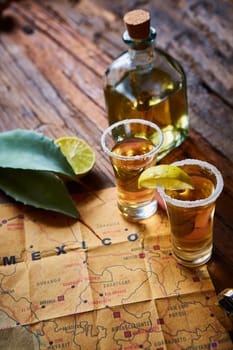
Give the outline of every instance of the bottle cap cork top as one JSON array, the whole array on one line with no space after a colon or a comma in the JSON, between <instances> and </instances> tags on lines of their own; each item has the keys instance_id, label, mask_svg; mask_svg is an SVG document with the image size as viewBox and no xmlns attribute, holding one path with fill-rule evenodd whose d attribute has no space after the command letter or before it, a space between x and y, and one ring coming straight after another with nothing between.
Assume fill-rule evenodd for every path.
<instances>
[{"instance_id":1,"label":"bottle cap cork top","mask_svg":"<svg viewBox=\"0 0 233 350\"><path fill-rule=\"evenodd\" d=\"M124 19L129 35L131 38L141 40L148 38L148 37L150 33L150 13L144 10L134 10L125 14Z\"/></svg>"}]
</instances>

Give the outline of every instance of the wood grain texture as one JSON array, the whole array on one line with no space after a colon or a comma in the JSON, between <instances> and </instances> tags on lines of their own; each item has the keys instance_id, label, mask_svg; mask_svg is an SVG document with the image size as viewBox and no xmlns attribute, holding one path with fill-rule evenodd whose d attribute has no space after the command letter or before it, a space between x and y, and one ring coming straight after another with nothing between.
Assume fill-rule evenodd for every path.
<instances>
[{"instance_id":1,"label":"wood grain texture","mask_svg":"<svg viewBox=\"0 0 233 350\"><path fill-rule=\"evenodd\" d=\"M114 185L113 173L109 161L100 148L100 136L107 123L102 86L102 78L106 68L116 56L126 49L120 37L125 29L122 18L127 11L137 8L149 9L152 18L151 23L157 30L157 46L166 50L181 62L186 72L188 84L188 97L191 128L189 136L182 146L170 153L162 162L167 163L179 159L190 157L206 160L216 165L222 172L225 183L224 191L217 204L214 235L215 247L215 264L212 270L219 280L219 271L226 262L233 271L233 186L232 173L233 151L233 108L232 104L233 86L233 68L232 64L233 48L233 4L231 0L202 0L131 1L85 0L76 1L60 0L24 0L13 2L4 13L4 26L0 25L0 131L18 128L40 131L53 138L69 135L76 135L86 140L96 151L97 161L93 172L83 179L84 188L98 189ZM71 185L73 191L84 189L81 185ZM233 286L233 272L230 280Z\"/></svg>"}]
</instances>

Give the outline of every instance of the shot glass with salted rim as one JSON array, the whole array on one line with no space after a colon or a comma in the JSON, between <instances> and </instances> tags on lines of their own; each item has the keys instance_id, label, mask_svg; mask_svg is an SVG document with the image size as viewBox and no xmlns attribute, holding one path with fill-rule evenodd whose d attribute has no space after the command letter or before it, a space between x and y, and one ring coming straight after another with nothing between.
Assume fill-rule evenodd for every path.
<instances>
[{"instance_id":1,"label":"shot glass with salted rim","mask_svg":"<svg viewBox=\"0 0 233 350\"><path fill-rule=\"evenodd\" d=\"M143 170L151 166L155 165L157 159L158 153L163 141L163 135L161 130L155 123L141 119L126 119L113 124L106 129L102 135L101 140L101 144L104 151L109 157L114 171L116 181L118 197L118 206L123 216L132 221L148 218L155 213L157 209L157 203L154 189L138 189L138 179Z\"/></svg>"},{"instance_id":2,"label":"shot glass with salted rim","mask_svg":"<svg viewBox=\"0 0 233 350\"><path fill-rule=\"evenodd\" d=\"M213 243L213 230L214 214L216 201L223 189L223 179L219 170L214 166L207 162L195 159L187 159L171 164L182 168L192 179L194 189L178 190L180 191L159 188L158 191L165 201L170 224L172 245L173 252L178 262L185 266L192 267L198 266L204 264L211 258Z\"/></svg>"}]
</instances>

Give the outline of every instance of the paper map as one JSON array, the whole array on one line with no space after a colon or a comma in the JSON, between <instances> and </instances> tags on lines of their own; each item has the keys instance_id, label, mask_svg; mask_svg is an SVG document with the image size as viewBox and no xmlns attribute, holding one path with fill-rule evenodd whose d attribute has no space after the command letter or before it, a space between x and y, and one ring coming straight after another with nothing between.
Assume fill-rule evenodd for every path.
<instances>
[{"instance_id":1,"label":"paper map","mask_svg":"<svg viewBox=\"0 0 233 350\"><path fill-rule=\"evenodd\" d=\"M233 346L228 333L232 325L217 305L216 294L208 273L206 266L193 270L182 267L176 263L171 251L168 220L164 211L160 210L151 218L139 224L128 222L122 218L117 208L115 187L77 198L77 205L85 224L63 216L13 204L0 204L0 349L9 350L52 350L57 349L76 350L113 350L150 349L161 350L174 349L193 350L212 349L232 350Z\"/></svg>"}]
</instances>

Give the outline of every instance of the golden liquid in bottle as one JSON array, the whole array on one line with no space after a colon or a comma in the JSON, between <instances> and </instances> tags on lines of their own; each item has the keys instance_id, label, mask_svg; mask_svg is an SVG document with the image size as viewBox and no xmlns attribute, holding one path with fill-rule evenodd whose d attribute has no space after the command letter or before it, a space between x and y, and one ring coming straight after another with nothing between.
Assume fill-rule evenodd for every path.
<instances>
[{"instance_id":1,"label":"golden liquid in bottle","mask_svg":"<svg viewBox=\"0 0 233 350\"><path fill-rule=\"evenodd\" d=\"M172 149L180 145L187 136L189 123L188 120L186 96L186 87L180 82L174 82L168 73L155 68L148 70L136 70L127 72L120 81L113 86L107 85L105 88L105 97L108 114L109 122L111 124L117 121L129 118L139 118L151 121L155 123L162 129L164 137L164 141L159 153L158 159L160 159L168 153Z\"/></svg>"}]
</instances>

